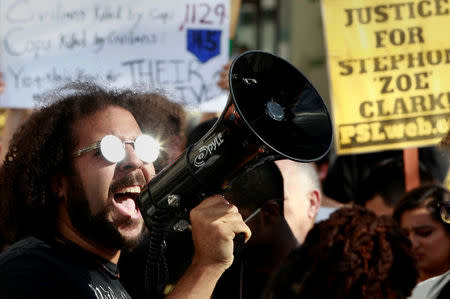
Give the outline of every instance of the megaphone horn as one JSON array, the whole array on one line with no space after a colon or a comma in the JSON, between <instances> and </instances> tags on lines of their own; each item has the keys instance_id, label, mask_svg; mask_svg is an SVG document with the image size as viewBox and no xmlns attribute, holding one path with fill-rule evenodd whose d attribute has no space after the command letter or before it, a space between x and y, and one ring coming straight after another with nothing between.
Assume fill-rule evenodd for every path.
<instances>
[{"instance_id":1,"label":"megaphone horn","mask_svg":"<svg viewBox=\"0 0 450 299\"><path fill-rule=\"evenodd\" d=\"M320 159L329 151L332 141L332 126L330 116L322 99L316 90L303 74L288 62L272 54L259 51L250 51L242 54L233 61L229 73L230 93L226 107L216 123L199 141L187 148L183 154L170 165L161 171L144 189L137 201L147 226L152 227L152 218L158 210L170 206L188 211L201 202L201 193L221 193L229 187L233 179L245 171L268 160L287 159L303 162L310 162Z\"/></svg>"}]
</instances>

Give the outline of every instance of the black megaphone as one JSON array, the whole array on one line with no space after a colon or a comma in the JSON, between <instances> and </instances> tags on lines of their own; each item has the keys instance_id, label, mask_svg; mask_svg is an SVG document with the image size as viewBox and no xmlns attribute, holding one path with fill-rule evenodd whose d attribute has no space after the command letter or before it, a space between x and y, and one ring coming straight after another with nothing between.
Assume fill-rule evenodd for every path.
<instances>
[{"instance_id":1,"label":"black megaphone","mask_svg":"<svg viewBox=\"0 0 450 299\"><path fill-rule=\"evenodd\" d=\"M249 51L238 56L231 64L229 74L230 93L226 107L213 127L197 142L189 147L175 161L160 172L143 190L138 198L139 207L147 226L152 227L154 217L158 211L173 207L175 211L189 211L201 201L204 194L221 193L228 188L238 175L268 160L289 159L302 162L313 162L326 155L332 144L332 123L326 107L320 95L304 75L288 62L272 54L259 51Z\"/></svg>"}]
</instances>

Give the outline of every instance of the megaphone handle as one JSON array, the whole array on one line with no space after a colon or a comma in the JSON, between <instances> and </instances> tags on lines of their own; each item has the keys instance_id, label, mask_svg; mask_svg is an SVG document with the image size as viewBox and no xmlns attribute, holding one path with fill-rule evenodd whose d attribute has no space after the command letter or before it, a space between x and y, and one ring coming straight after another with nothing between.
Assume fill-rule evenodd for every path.
<instances>
[{"instance_id":1,"label":"megaphone handle","mask_svg":"<svg viewBox=\"0 0 450 299\"><path fill-rule=\"evenodd\" d=\"M233 254L235 257L238 256L243 249L245 242L245 234L243 233L240 233L236 234L233 240L234 245L233 250ZM202 200L206 198L209 195L216 194L218 193L206 192L202 192L199 196Z\"/></svg>"},{"instance_id":2,"label":"megaphone handle","mask_svg":"<svg viewBox=\"0 0 450 299\"><path fill-rule=\"evenodd\" d=\"M234 245L233 252L233 253L235 257L239 255L242 251L244 246L245 238L245 234L243 233L238 233L233 240Z\"/></svg>"}]
</instances>

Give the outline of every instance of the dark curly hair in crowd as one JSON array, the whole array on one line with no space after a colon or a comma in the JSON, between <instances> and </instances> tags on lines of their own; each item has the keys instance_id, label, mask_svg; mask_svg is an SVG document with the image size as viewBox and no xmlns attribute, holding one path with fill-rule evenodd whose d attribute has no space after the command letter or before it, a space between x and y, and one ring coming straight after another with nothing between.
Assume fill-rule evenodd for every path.
<instances>
[{"instance_id":1,"label":"dark curly hair in crowd","mask_svg":"<svg viewBox=\"0 0 450 299\"><path fill-rule=\"evenodd\" d=\"M132 91L108 91L96 84L79 82L67 85L45 96L48 103L32 114L14 135L10 143L9 149L0 172L1 203L0 210L0 228L5 233L3 242L12 243L23 237L31 235L42 237L51 237L55 232L56 205L58 198L53 194L51 186L53 178L58 174L69 175L73 173L72 154L78 143L72 131L73 124L84 117L92 114L109 106L116 106L125 107L126 99L132 95Z\"/></svg>"},{"instance_id":2,"label":"dark curly hair in crowd","mask_svg":"<svg viewBox=\"0 0 450 299\"><path fill-rule=\"evenodd\" d=\"M378 217L373 213L361 207L349 208L345 207L333 213L328 220L320 222L309 232L303 246L293 251L287 258L271 281L263 298L405 298L409 296L416 283L418 275L413 257L411 253L411 245L408 239L402 232L397 223L391 217L385 216Z\"/></svg>"},{"instance_id":3,"label":"dark curly hair in crowd","mask_svg":"<svg viewBox=\"0 0 450 299\"><path fill-rule=\"evenodd\" d=\"M450 201L450 192L444 187L438 184L426 184L411 190L403 195L400 201L396 207L395 207L393 216L400 224L401 217L404 213L408 211L413 210L424 207L429 211L431 218L438 222L442 224L447 233L450 234L450 223L447 223L442 220L439 207L437 206L439 202L440 203Z\"/></svg>"}]
</instances>

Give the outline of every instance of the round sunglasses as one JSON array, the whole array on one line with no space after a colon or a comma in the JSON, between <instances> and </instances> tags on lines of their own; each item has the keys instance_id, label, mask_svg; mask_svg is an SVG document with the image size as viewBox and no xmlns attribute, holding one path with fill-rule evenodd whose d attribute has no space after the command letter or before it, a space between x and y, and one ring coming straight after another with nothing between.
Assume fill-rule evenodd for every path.
<instances>
[{"instance_id":1,"label":"round sunglasses","mask_svg":"<svg viewBox=\"0 0 450 299\"><path fill-rule=\"evenodd\" d=\"M140 135L134 140L122 140L118 137L113 135L106 135L99 141L84 148L75 151L72 156L75 158L80 156L84 153L88 152L92 150L99 149L104 159L112 163L117 163L122 161L126 156L126 152L125 148L126 144L132 144L137 155L143 162L148 163L154 162L158 157L160 149L160 145L154 138L149 135Z\"/></svg>"}]
</instances>

